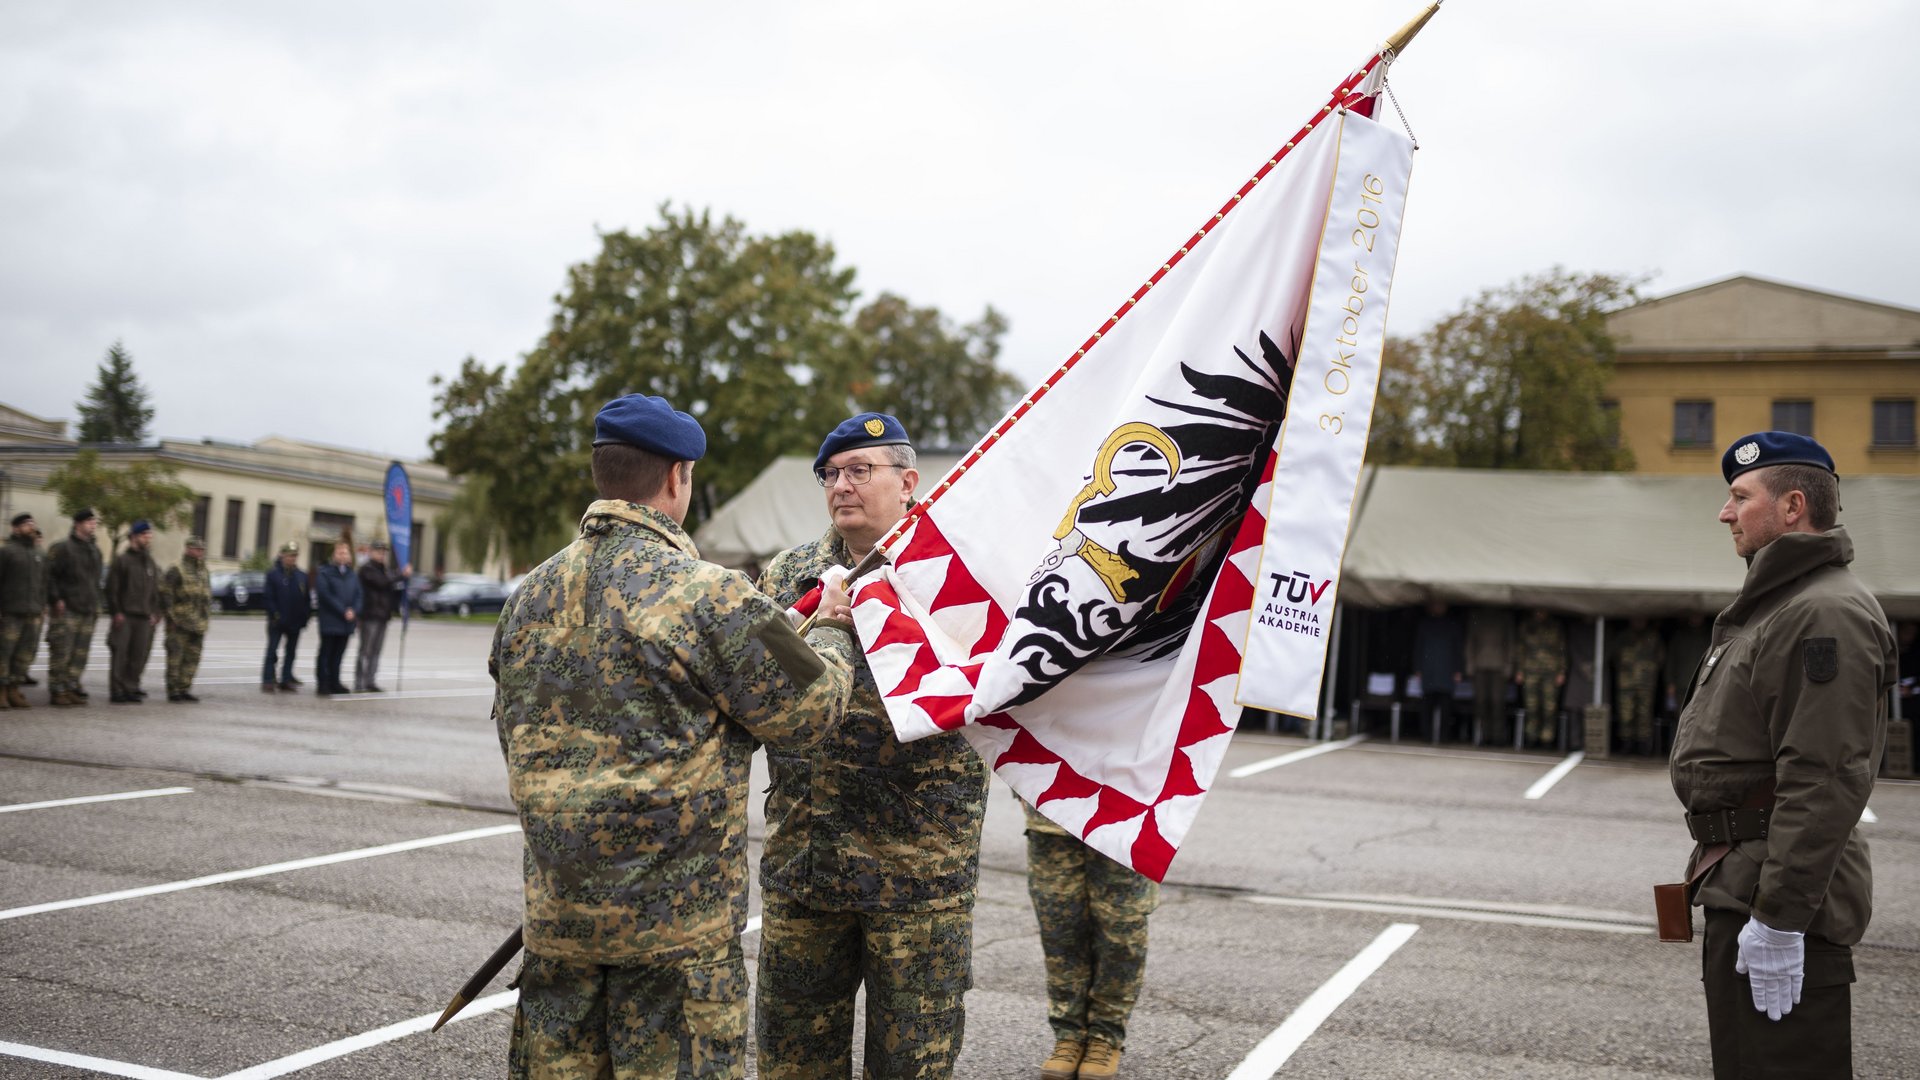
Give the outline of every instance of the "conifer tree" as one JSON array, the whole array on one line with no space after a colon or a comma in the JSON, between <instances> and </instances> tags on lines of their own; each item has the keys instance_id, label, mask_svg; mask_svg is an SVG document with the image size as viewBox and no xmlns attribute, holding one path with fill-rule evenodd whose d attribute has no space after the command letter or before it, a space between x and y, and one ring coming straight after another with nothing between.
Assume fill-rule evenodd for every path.
<instances>
[{"instance_id":1,"label":"conifer tree","mask_svg":"<svg viewBox=\"0 0 1920 1080\"><path fill-rule=\"evenodd\" d=\"M95 384L89 387L86 400L76 403L80 418L78 437L81 443L140 443L145 440L154 411L148 403L148 393L132 369L132 360L119 340L109 348L106 358L98 368Z\"/></svg>"}]
</instances>

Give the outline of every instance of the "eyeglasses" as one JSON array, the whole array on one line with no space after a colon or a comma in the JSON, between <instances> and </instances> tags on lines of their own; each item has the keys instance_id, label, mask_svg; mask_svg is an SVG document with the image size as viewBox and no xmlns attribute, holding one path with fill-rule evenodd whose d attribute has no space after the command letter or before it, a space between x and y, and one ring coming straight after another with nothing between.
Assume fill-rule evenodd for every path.
<instances>
[{"instance_id":1,"label":"eyeglasses","mask_svg":"<svg viewBox=\"0 0 1920 1080\"><path fill-rule=\"evenodd\" d=\"M843 474L851 484L858 486L867 484L872 478L874 468L906 468L896 464L884 464L854 463L843 468L830 466L816 469L814 473L819 484L825 488L832 488Z\"/></svg>"}]
</instances>

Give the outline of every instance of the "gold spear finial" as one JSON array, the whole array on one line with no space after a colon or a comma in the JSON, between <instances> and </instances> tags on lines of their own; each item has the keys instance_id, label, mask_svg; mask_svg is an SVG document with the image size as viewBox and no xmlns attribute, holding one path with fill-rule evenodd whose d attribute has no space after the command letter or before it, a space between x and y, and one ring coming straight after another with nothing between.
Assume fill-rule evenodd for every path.
<instances>
[{"instance_id":1,"label":"gold spear finial","mask_svg":"<svg viewBox=\"0 0 1920 1080\"><path fill-rule=\"evenodd\" d=\"M1384 51L1390 52L1396 55L1402 53L1407 45L1437 12L1440 6L1441 0L1435 0L1420 13L1391 35L1385 42Z\"/></svg>"}]
</instances>

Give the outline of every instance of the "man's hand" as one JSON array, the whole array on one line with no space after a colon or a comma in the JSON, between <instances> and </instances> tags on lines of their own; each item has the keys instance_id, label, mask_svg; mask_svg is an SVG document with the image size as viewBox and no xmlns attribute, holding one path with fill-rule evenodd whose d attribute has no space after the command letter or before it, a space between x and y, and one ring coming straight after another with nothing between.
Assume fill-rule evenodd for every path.
<instances>
[{"instance_id":1,"label":"man's hand","mask_svg":"<svg viewBox=\"0 0 1920 1080\"><path fill-rule=\"evenodd\" d=\"M54 616L59 616L64 614L66 607L64 600L55 600L51 609Z\"/></svg>"},{"instance_id":2,"label":"man's hand","mask_svg":"<svg viewBox=\"0 0 1920 1080\"><path fill-rule=\"evenodd\" d=\"M116 613L112 617L111 624L113 628L118 628L124 624L125 620L125 615Z\"/></svg>"},{"instance_id":3,"label":"man's hand","mask_svg":"<svg viewBox=\"0 0 1920 1080\"><path fill-rule=\"evenodd\" d=\"M355 612L353 608L349 608L344 611L344 618L346 622L351 623L355 621Z\"/></svg>"},{"instance_id":4,"label":"man's hand","mask_svg":"<svg viewBox=\"0 0 1920 1080\"><path fill-rule=\"evenodd\" d=\"M1801 999L1804 976L1804 935L1799 932L1777 930L1751 917L1737 937L1738 952L1735 968L1737 972L1749 976L1754 1007L1775 1022L1788 1014Z\"/></svg>"},{"instance_id":5,"label":"man's hand","mask_svg":"<svg viewBox=\"0 0 1920 1080\"><path fill-rule=\"evenodd\" d=\"M822 582L822 593L818 609L819 617L851 623L851 598L845 587L845 575L841 575L828 575Z\"/></svg>"}]
</instances>

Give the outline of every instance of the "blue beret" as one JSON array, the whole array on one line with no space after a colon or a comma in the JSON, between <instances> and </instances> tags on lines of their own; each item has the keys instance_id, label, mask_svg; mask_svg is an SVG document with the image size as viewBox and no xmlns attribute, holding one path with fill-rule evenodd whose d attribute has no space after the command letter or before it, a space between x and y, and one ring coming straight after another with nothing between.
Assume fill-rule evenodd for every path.
<instances>
[{"instance_id":1,"label":"blue beret","mask_svg":"<svg viewBox=\"0 0 1920 1080\"><path fill-rule=\"evenodd\" d=\"M594 446L624 443L675 461L698 461L705 455L706 436L699 422L686 413L675 410L662 397L632 394L608 401L596 415Z\"/></svg>"},{"instance_id":2,"label":"blue beret","mask_svg":"<svg viewBox=\"0 0 1920 1080\"><path fill-rule=\"evenodd\" d=\"M1831 473L1836 471L1830 453L1809 436L1780 431L1763 431L1737 439L1724 453L1721 462L1723 475L1728 483L1741 474L1754 469L1783 464L1801 464L1819 467Z\"/></svg>"},{"instance_id":3,"label":"blue beret","mask_svg":"<svg viewBox=\"0 0 1920 1080\"><path fill-rule=\"evenodd\" d=\"M891 415L874 412L863 412L844 421L833 430L822 443L813 465L816 470L823 467L832 456L848 450L889 445L910 445L911 441L900 421Z\"/></svg>"},{"instance_id":4,"label":"blue beret","mask_svg":"<svg viewBox=\"0 0 1920 1080\"><path fill-rule=\"evenodd\" d=\"M144 519L135 521L129 529L129 536L138 535L152 530L152 524Z\"/></svg>"}]
</instances>

